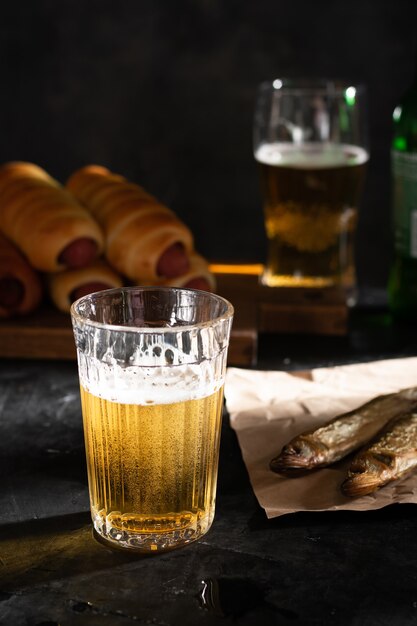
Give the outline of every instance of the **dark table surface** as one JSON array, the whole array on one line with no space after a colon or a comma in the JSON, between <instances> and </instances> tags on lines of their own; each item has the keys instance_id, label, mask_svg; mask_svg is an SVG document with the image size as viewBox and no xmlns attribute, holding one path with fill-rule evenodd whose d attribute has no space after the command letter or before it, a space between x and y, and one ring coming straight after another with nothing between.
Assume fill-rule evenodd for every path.
<instances>
[{"instance_id":1,"label":"dark table surface","mask_svg":"<svg viewBox=\"0 0 417 626\"><path fill-rule=\"evenodd\" d=\"M90 520L77 371L75 362L21 361L5 360L0 363L0 473L0 625L104 625L151 624L156 626L235 623L261 626L293 624L406 625L417 624L417 506L397 504L375 512L338 512L298 513L268 520L253 494L234 431L230 427L228 416L224 415L220 460L216 518L210 531L202 540L177 551L149 557L112 551L94 541ZM260 337L258 368L293 370L378 359L417 355L417 326L393 325L382 308L362 306L352 313L348 337Z\"/></svg>"}]
</instances>

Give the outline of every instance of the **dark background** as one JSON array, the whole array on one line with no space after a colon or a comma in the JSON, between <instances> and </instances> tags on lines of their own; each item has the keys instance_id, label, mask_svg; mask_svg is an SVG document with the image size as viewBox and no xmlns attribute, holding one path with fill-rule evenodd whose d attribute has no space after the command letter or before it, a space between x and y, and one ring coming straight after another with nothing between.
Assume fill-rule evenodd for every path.
<instances>
[{"instance_id":1,"label":"dark background","mask_svg":"<svg viewBox=\"0 0 417 626\"><path fill-rule=\"evenodd\" d=\"M280 76L324 76L366 82L369 92L371 160L360 219L357 252L360 285L385 286L391 253L390 196L390 155L391 117L393 108L414 77L415 62L417 3L413 0L240 0L131 0L117 3L104 0L34 0L1 4L0 162L16 159L35 161L63 183L74 169L91 162L100 163L143 185L176 211L194 232L197 248L210 259L264 261L265 240L257 174L252 154L252 119L256 86L260 81Z\"/></svg>"}]
</instances>

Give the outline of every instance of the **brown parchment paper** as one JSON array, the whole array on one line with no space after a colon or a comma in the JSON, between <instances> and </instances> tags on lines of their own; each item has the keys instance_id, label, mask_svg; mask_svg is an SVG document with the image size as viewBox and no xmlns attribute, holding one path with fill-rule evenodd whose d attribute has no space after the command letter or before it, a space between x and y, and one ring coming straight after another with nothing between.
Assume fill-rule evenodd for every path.
<instances>
[{"instance_id":1,"label":"brown parchment paper","mask_svg":"<svg viewBox=\"0 0 417 626\"><path fill-rule=\"evenodd\" d=\"M283 477L269 470L269 462L289 440L301 432L325 422L339 414L357 407L375 396L417 385L417 357L386 360L329 368L317 368L308 373L311 380L287 372L248 370L237 368L227 368L225 391L226 404L230 417L231 426L235 430L254 493L269 519L295 511L347 510L368 510L381 508L393 503L417 503L417 472L386 486L374 493L360 498L352 499L342 495L339 487L345 477L350 458L343 460L332 466L315 471L308 475L294 478Z\"/></svg>"}]
</instances>

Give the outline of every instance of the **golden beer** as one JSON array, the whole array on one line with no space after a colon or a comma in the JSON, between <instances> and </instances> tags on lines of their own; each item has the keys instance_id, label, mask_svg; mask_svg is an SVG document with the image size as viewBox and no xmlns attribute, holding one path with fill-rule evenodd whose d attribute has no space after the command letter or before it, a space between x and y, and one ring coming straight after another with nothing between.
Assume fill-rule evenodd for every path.
<instances>
[{"instance_id":1,"label":"golden beer","mask_svg":"<svg viewBox=\"0 0 417 626\"><path fill-rule=\"evenodd\" d=\"M81 383L81 394L92 517L95 529L99 535L115 545L147 551L165 550L197 539L209 529L214 517L223 391L223 386L205 396L166 403L137 404L110 400L91 393ZM123 392L117 392L123 401Z\"/></svg>"},{"instance_id":2,"label":"golden beer","mask_svg":"<svg viewBox=\"0 0 417 626\"><path fill-rule=\"evenodd\" d=\"M365 176L368 154L362 147L334 144L302 144L273 143L261 145L254 155L259 164L264 207L265 227L268 240L268 260L262 282L270 286L291 286L314 287L341 286L348 290L354 288L355 280L354 242L358 209Z\"/></svg>"}]
</instances>

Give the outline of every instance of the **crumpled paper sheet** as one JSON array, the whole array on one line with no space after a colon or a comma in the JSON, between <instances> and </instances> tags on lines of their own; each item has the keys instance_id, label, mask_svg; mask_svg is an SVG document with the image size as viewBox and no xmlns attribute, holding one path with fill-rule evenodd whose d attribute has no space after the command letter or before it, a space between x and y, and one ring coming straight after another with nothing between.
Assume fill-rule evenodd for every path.
<instances>
[{"instance_id":1,"label":"crumpled paper sheet","mask_svg":"<svg viewBox=\"0 0 417 626\"><path fill-rule=\"evenodd\" d=\"M286 478L269 470L269 461L277 455L283 446L297 434L326 422L335 416L355 408L376 396L417 385L417 357L393 359L311 370L306 377L279 371L263 371L228 368L225 385L225 397L232 427L236 432L243 457L255 495L269 518L299 511L348 510L365 510L378 509L393 503L417 503L417 472L407 477L389 484L372 494L355 499L344 497L339 488L346 474L350 458L340 461L332 466L315 471L306 476Z\"/></svg>"}]
</instances>

